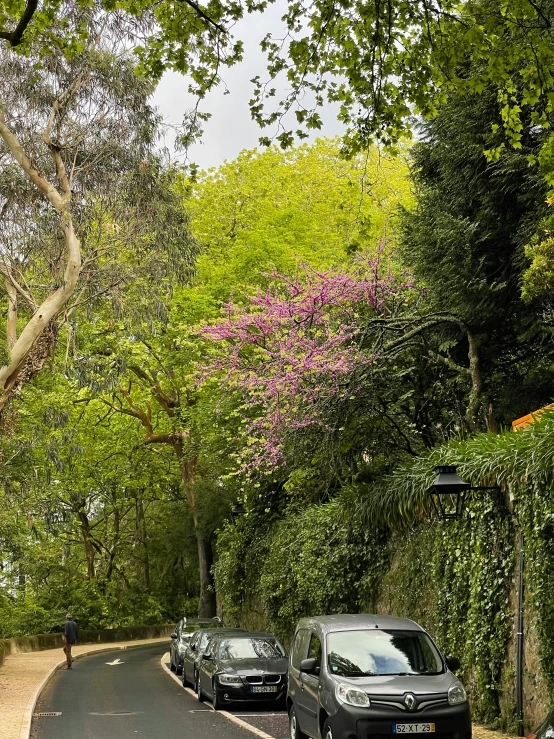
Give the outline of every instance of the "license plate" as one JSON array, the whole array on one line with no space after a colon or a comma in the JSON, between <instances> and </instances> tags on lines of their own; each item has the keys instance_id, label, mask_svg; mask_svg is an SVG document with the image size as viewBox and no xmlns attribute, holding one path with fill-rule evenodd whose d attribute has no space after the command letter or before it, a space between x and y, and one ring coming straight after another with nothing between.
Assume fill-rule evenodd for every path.
<instances>
[{"instance_id":1,"label":"license plate","mask_svg":"<svg viewBox=\"0 0 554 739\"><path fill-rule=\"evenodd\" d=\"M251 691L254 693L274 693L278 690L277 686L251 686Z\"/></svg>"},{"instance_id":2,"label":"license plate","mask_svg":"<svg viewBox=\"0 0 554 739\"><path fill-rule=\"evenodd\" d=\"M400 734L416 734L435 733L435 723L418 723L416 724L393 724L392 729L393 733Z\"/></svg>"}]
</instances>

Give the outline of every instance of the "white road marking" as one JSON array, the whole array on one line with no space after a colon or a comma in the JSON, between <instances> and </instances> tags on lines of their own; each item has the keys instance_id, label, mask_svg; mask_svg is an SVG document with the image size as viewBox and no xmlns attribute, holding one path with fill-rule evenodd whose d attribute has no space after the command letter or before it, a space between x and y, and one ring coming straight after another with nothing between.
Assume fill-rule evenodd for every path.
<instances>
[{"instance_id":1,"label":"white road marking","mask_svg":"<svg viewBox=\"0 0 554 739\"><path fill-rule=\"evenodd\" d=\"M234 715L240 717L259 717L264 718L266 717L285 716L287 715L285 711L283 711L279 713L265 713L257 714L253 713L239 714L236 713L232 715Z\"/></svg>"},{"instance_id":2,"label":"white road marking","mask_svg":"<svg viewBox=\"0 0 554 739\"><path fill-rule=\"evenodd\" d=\"M274 739L276 738L253 726L240 718L226 711L221 710L216 713L223 716L230 721L254 734L262 739ZM169 668L166 663L169 656L168 651L161 657L161 666L171 678L172 677L182 688L182 682ZM183 689L194 697L197 695L189 688L185 688ZM263 716L270 715L279 715L277 714L262 714ZM207 706L204 710L209 710L209 706ZM189 711L192 712L200 712L201 708L199 711ZM215 712L212 707L211 711Z\"/></svg>"},{"instance_id":3,"label":"white road marking","mask_svg":"<svg viewBox=\"0 0 554 739\"><path fill-rule=\"evenodd\" d=\"M238 725L250 731L259 737L263 739L275 739L275 738L259 729L249 724L236 716L225 711L219 711L220 714L223 715L228 719Z\"/></svg>"},{"instance_id":4,"label":"white road marking","mask_svg":"<svg viewBox=\"0 0 554 739\"><path fill-rule=\"evenodd\" d=\"M124 664L119 658L117 659L113 660L115 661L104 663L107 665L113 666L116 665Z\"/></svg>"}]
</instances>

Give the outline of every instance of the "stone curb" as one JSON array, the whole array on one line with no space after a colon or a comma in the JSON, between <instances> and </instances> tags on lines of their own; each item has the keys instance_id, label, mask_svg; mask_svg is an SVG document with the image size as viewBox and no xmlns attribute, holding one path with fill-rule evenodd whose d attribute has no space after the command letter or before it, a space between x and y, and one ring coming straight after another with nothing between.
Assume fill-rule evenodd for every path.
<instances>
[{"instance_id":1,"label":"stone curb","mask_svg":"<svg viewBox=\"0 0 554 739\"><path fill-rule=\"evenodd\" d=\"M38 699L55 672L66 664L66 660L64 658L54 666L39 684L30 698L24 711L19 738L20 739L30 739L32 720ZM72 661L88 656L104 652L119 651L145 646L145 643L140 645L112 646L105 646L75 655ZM152 643L159 641L166 641L166 637L161 637L152 639Z\"/></svg>"}]
</instances>

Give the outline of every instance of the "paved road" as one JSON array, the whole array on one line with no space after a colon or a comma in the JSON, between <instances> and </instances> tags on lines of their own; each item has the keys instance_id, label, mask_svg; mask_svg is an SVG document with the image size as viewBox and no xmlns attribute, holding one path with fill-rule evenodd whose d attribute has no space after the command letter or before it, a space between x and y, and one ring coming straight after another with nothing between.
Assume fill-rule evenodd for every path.
<instances>
[{"instance_id":1,"label":"paved road","mask_svg":"<svg viewBox=\"0 0 554 739\"><path fill-rule=\"evenodd\" d=\"M32 739L169 739L175 737L191 739L254 739L255 734L213 711L210 704L200 704L164 671L160 663L161 656L167 651L167 645L157 645L101 654L76 660L71 671L58 671L41 696L35 712L61 712L61 716L33 718ZM277 739L284 739L287 735L286 715L266 715L256 708L256 712L236 711L240 718ZM119 658L123 664L113 665L105 664Z\"/></svg>"}]
</instances>

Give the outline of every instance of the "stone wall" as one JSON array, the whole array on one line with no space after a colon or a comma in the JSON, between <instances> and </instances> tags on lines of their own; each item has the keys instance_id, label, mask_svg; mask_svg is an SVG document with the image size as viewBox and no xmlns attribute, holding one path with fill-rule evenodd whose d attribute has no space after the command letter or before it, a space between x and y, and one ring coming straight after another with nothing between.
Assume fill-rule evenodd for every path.
<instances>
[{"instance_id":1,"label":"stone wall","mask_svg":"<svg viewBox=\"0 0 554 739\"><path fill-rule=\"evenodd\" d=\"M79 644L86 644L105 643L163 637L169 637L175 625L164 625L162 626L146 626L124 627L113 629L87 630L80 630L79 637ZM64 647L64 636L60 633L51 633L31 636L0 640L0 667L9 654L20 652L30 652Z\"/></svg>"}]
</instances>

